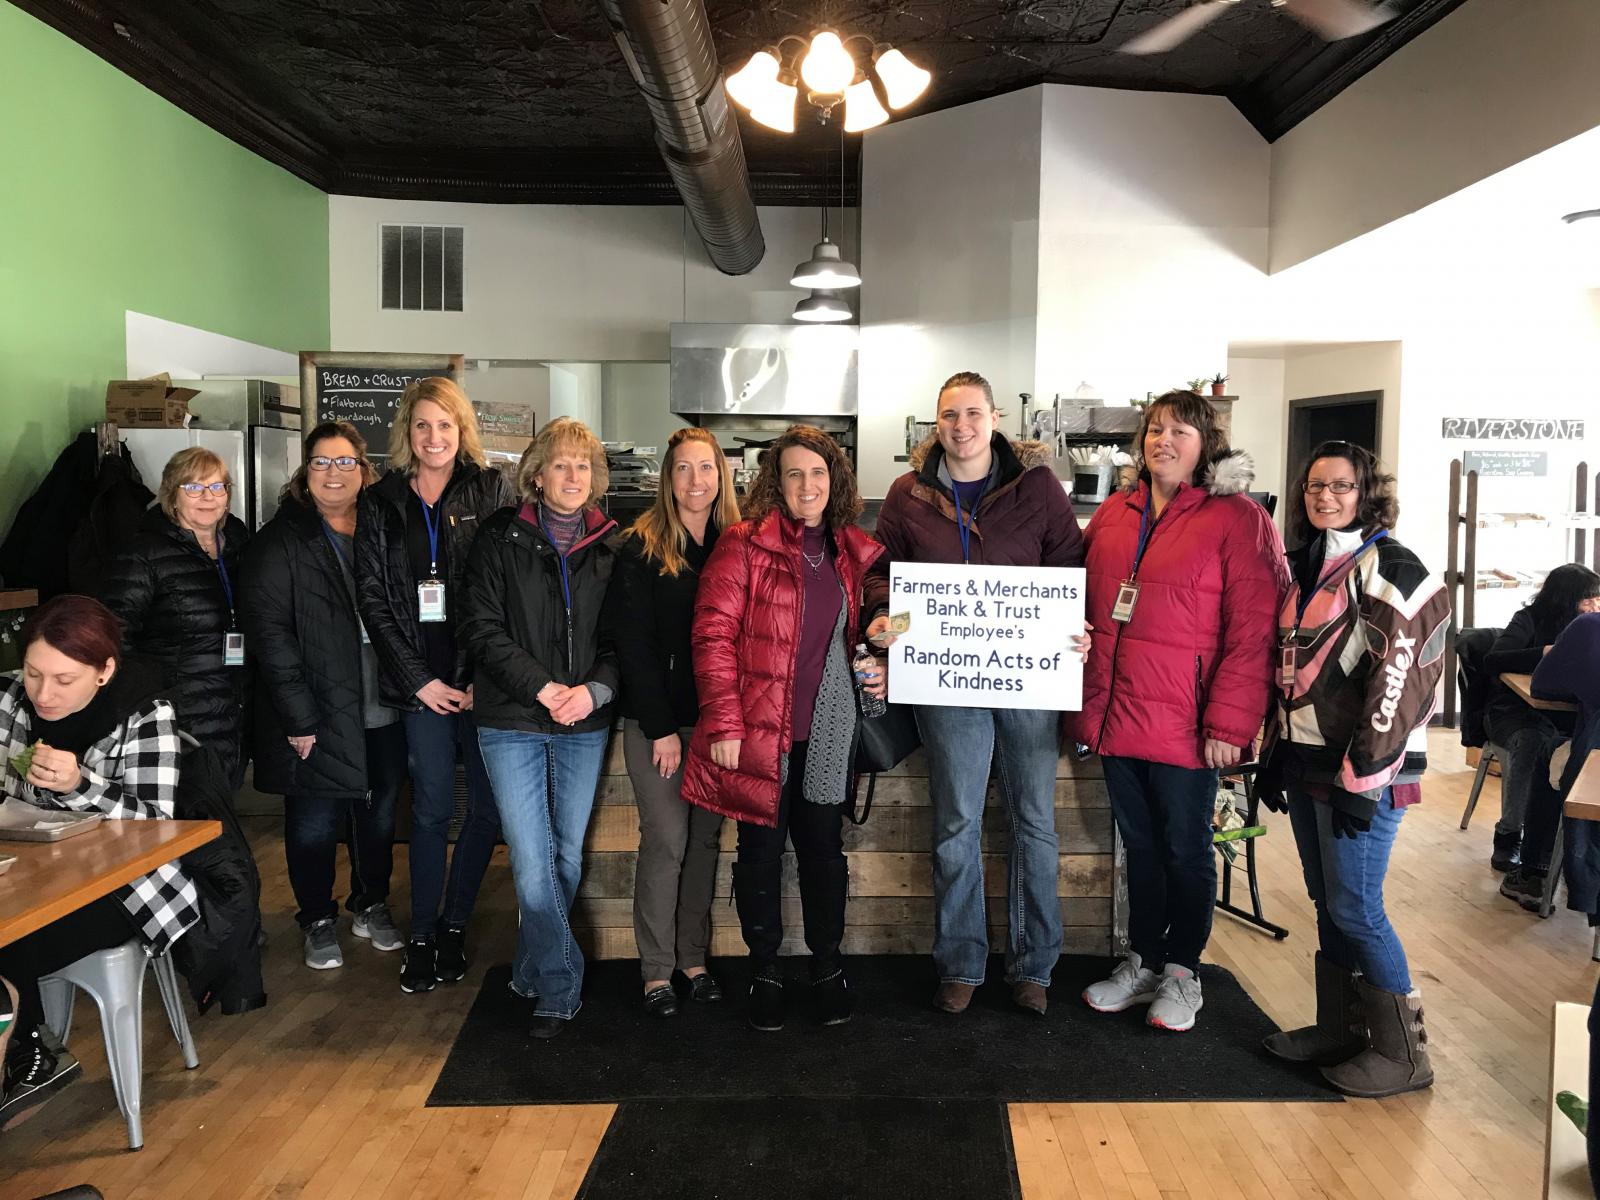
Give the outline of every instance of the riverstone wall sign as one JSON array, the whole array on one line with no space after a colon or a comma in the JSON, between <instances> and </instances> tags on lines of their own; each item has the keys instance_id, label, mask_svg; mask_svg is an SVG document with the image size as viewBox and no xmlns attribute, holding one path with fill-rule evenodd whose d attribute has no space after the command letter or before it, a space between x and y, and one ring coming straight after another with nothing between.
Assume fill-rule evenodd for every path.
<instances>
[{"instance_id":1,"label":"riverstone wall sign","mask_svg":"<svg viewBox=\"0 0 1600 1200\"><path fill-rule=\"evenodd\" d=\"M1446 439L1469 440L1502 440L1561 441L1582 440L1585 435L1585 422L1580 419L1565 419L1557 418L1539 419L1442 417L1442 436Z\"/></svg>"}]
</instances>

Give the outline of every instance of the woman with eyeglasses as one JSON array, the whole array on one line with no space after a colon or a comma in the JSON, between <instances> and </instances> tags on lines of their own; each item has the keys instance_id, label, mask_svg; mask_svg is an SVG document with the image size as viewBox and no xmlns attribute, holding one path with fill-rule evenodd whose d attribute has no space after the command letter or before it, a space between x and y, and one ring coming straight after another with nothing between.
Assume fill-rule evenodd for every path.
<instances>
[{"instance_id":1,"label":"woman with eyeglasses","mask_svg":"<svg viewBox=\"0 0 1600 1200\"><path fill-rule=\"evenodd\" d=\"M243 521L229 513L232 482L223 459L204 447L189 447L174 454L163 471L156 502L146 513L134 541L110 563L100 599L123 623L126 650L153 660L165 673L165 696L174 704L180 729L216 749L235 791L242 782L245 760L242 737L246 722L248 645L237 617L236 602L240 563L249 534Z\"/></svg>"},{"instance_id":2,"label":"woman with eyeglasses","mask_svg":"<svg viewBox=\"0 0 1600 1200\"><path fill-rule=\"evenodd\" d=\"M283 489L277 514L256 534L245 556L239 603L241 621L255 658L254 787L285 796L285 852L308 968L331 969L344 965L336 925L339 907L334 897L337 847L348 819L351 885L346 907L353 915L352 933L382 951L396 951L405 945L388 908L397 797L406 772L406 746L398 711L381 703L376 655L360 621L355 600L354 545L357 497L374 476L360 432L345 422L324 422L305 438L305 461Z\"/></svg>"},{"instance_id":3,"label":"woman with eyeglasses","mask_svg":"<svg viewBox=\"0 0 1600 1200\"><path fill-rule=\"evenodd\" d=\"M1265 1049L1282 1059L1319 1066L1330 1084L1351 1096L1382 1097L1430 1086L1432 1079L1420 994L1414 989L1404 950L1385 910L1383 886L1393 844L1408 806L1420 800L1419 782L1426 767L1426 730L1441 673L1451 604L1441 581L1391 534L1398 516L1393 476L1384 473L1370 450L1345 442L1329 442L1317 447L1292 492L1302 500L1289 514L1290 535L1300 546L1287 556L1293 577L1280 606L1276 680L1279 704L1269 730L1260 789L1268 808L1288 812L1318 924L1315 1025L1269 1036Z\"/></svg>"}]
</instances>

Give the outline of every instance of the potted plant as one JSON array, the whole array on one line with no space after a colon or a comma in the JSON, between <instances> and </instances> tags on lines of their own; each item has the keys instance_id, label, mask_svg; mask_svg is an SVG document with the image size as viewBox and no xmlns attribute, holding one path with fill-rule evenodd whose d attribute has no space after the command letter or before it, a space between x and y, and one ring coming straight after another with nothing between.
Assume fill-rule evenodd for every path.
<instances>
[{"instance_id":1,"label":"potted plant","mask_svg":"<svg viewBox=\"0 0 1600 1200\"><path fill-rule=\"evenodd\" d=\"M1185 386L1186 390L1199 394L1203 394L1208 381L1205 377L1188 380Z\"/></svg>"},{"instance_id":2,"label":"potted plant","mask_svg":"<svg viewBox=\"0 0 1600 1200\"><path fill-rule=\"evenodd\" d=\"M1218 373L1210 379L1211 391L1212 397L1221 397L1225 395L1225 386L1228 380L1228 376L1224 373Z\"/></svg>"}]
</instances>

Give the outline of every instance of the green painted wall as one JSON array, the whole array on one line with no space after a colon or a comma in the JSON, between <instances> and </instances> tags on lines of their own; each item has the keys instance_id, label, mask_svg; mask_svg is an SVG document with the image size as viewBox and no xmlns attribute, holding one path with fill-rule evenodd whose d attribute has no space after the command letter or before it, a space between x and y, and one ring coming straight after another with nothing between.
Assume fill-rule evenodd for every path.
<instances>
[{"instance_id":1,"label":"green painted wall","mask_svg":"<svg viewBox=\"0 0 1600 1200\"><path fill-rule=\"evenodd\" d=\"M0 532L70 438L102 414L105 382L125 373L124 311L133 310L291 352L329 344L328 196L211 130L57 32L7 3L0 3Z\"/></svg>"}]
</instances>

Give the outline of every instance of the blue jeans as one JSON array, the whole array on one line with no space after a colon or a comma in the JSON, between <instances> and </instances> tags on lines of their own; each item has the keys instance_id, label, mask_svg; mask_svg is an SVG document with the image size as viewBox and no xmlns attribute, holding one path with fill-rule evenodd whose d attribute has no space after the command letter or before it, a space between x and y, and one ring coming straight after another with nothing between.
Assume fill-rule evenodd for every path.
<instances>
[{"instance_id":1,"label":"blue jeans","mask_svg":"<svg viewBox=\"0 0 1600 1200\"><path fill-rule=\"evenodd\" d=\"M412 938L434 938L439 923L441 898L444 903L443 923L449 928L464 929L471 917L480 886L501 833L494 795L477 744L475 724L470 714L441 715L427 709L403 714L411 779L413 823L410 846ZM456 753L459 744L466 771L467 809L446 883L449 826L454 813Z\"/></svg>"},{"instance_id":2,"label":"blue jeans","mask_svg":"<svg viewBox=\"0 0 1600 1200\"><path fill-rule=\"evenodd\" d=\"M935 896L934 963L941 980L981 985L990 955L980 835L992 762L1011 831L1007 893L1009 928L1005 962L1008 981L1048 985L1062 946L1063 934L1058 887L1059 845L1055 819L1055 784L1059 754L1059 713L1029 710L916 706L916 716L928 763L933 816L933 877Z\"/></svg>"},{"instance_id":3,"label":"blue jeans","mask_svg":"<svg viewBox=\"0 0 1600 1200\"><path fill-rule=\"evenodd\" d=\"M406 750L403 727L397 722L364 732L368 790L365 796L336 797L288 794L285 798L285 851L291 887L299 908L296 918L302 928L337 916L338 906L333 897L337 846L348 821L351 892L346 907L355 913L388 899L392 869L396 803L405 778Z\"/></svg>"},{"instance_id":4,"label":"blue jeans","mask_svg":"<svg viewBox=\"0 0 1600 1200\"><path fill-rule=\"evenodd\" d=\"M520 995L535 1000L535 1015L571 1019L581 1007L584 958L571 932L570 913L580 882L583 846L607 745L608 729L556 735L482 727L477 736L498 799L520 910L520 928L510 987Z\"/></svg>"},{"instance_id":5,"label":"blue jeans","mask_svg":"<svg viewBox=\"0 0 1600 1200\"><path fill-rule=\"evenodd\" d=\"M1212 823L1219 776L1215 769L1179 767L1135 758L1107 756L1102 758L1105 780L1126 857L1130 946L1147 967L1158 971L1169 962L1197 970L1212 927L1217 879L1212 839Z\"/></svg>"},{"instance_id":6,"label":"blue jeans","mask_svg":"<svg viewBox=\"0 0 1600 1200\"><path fill-rule=\"evenodd\" d=\"M1405 953L1385 911L1382 890L1390 855L1405 809L1394 807L1389 789L1379 798L1370 830L1353 839L1333 837L1330 806L1314 799L1309 793L1291 787L1287 793L1289 814L1309 894L1316 911L1321 952L1341 968L1362 973L1373 987L1403 995L1413 990Z\"/></svg>"}]
</instances>

